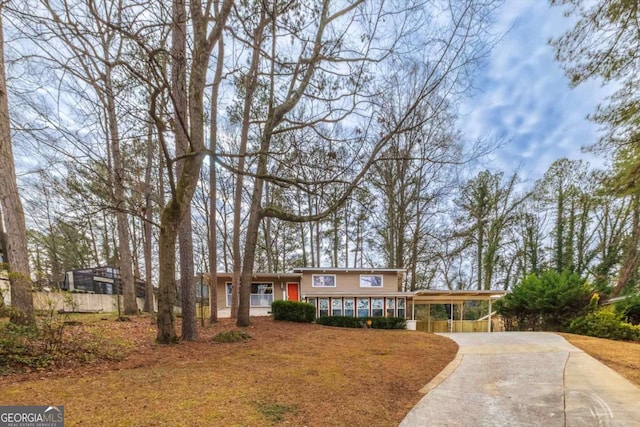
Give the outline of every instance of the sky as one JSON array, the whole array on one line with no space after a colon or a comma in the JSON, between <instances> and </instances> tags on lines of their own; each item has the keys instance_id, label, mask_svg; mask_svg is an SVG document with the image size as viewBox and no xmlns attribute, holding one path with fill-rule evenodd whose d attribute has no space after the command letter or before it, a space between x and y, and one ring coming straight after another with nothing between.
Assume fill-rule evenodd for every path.
<instances>
[{"instance_id":1,"label":"sky","mask_svg":"<svg viewBox=\"0 0 640 427\"><path fill-rule=\"evenodd\" d=\"M517 169L524 182L538 180L554 161L562 157L587 160L593 167L603 167L605 163L603 159L581 149L598 142L598 126L586 119L612 90L593 80L576 88L570 88L566 77L554 57L554 49L548 43L549 39L560 35L572 28L572 21L562 15L563 8L549 6L549 2L542 0L507 0L502 7L494 26L495 33L503 35L477 76L475 83L476 94L466 101L461 110L460 125L467 138L474 140L479 137L502 138L508 142L483 161L482 167L509 174Z\"/></svg>"}]
</instances>

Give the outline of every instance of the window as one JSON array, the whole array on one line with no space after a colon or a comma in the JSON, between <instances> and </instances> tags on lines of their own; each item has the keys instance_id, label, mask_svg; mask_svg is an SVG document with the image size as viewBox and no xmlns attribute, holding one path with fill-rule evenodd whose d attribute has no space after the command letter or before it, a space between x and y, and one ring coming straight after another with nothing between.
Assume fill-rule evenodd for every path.
<instances>
[{"instance_id":1,"label":"window","mask_svg":"<svg viewBox=\"0 0 640 427\"><path fill-rule=\"evenodd\" d=\"M336 287L336 276L334 275L313 275L312 278L312 287Z\"/></svg>"},{"instance_id":2,"label":"window","mask_svg":"<svg viewBox=\"0 0 640 427\"><path fill-rule=\"evenodd\" d=\"M395 316L395 299L393 298L386 298L386 315L387 317L391 317Z\"/></svg>"},{"instance_id":3,"label":"window","mask_svg":"<svg viewBox=\"0 0 640 427\"><path fill-rule=\"evenodd\" d=\"M227 307L231 307L232 305L231 297L232 293L232 284L230 283L226 283L226 303Z\"/></svg>"},{"instance_id":4,"label":"window","mask_svg":"<svg viewBox=\"0 0 640 427\"><path fill-rule=\"evenodd\" d=\"M397 316L399 317L406 318L406 299L404 298L398 298L397 305Z\"/></svg>"},{"instance_id":5,"label":"window","mask_svg":"<svg viewBox=\"0 0 640 427\"><path fill-rule=\"evenodd\" d=\"M342 314L342 301L343 300L334 298L331 301L332 316L341 316Z\"/></svg>"},{"instance_id":6,"label":"window","mask_svg":"<svg viewBox=\"0 0 640 427\"><path fill-rule=\"evenodd\" d=\"M308 303L314 305L312 306L317 307L317 302L316 298L308 298L307 301Z\"/></svg>"},{"instance_id":7,"label":"window","mask_svg":"<svg viewBox=\"0 0 640 427\"><path fill-rule=\"evenodd\" d=\"M379 317L383 316L384 312L384 299L382 298L373 298L372 301L372 317Z\"/></svg>"},{"instance_id":8,"label":"window","mask_svg":"<svg viewBox=\"0 0 640 427\"><path fill-rule=\"evenodd\" d=\"M383 276L381 275L360 275L360 287L368 287L366 288L374 287L376 288L383 287Z\"/></svg>"},{"instance_id":9,"label":"window","mask_svg":"<svg viewBox=\"0 0 640 427\"><path fill-rule=\"evenodd\" d=\"M329 316L329 298L319 298L318 301L319 317L328 316Z\"/></svg>"},{"instance_id":10,"label":"window","mask_svg":"<svg viewBox=\"0 0 640 427\"><path fill-rule=\"evenodd\" d=\"M369 315L369 299L367 298L358 298L357 301L357 317L368 317Z\"/></svg>"},{"instance_id":11,"label":"window","mask_svg":"<svg viewBox=\"0 0 640 427\"><path fill-rule=\"evenodd\" d=\"M355 313L355 309L354 300L353 298L345 298L344 301L344 315L353 317Z\"/></svg>"},{"instance_id":12,"label":"window","mask_svg":"<svg viewBox=\"0 0 640 427\"><path fill-rule=\"evenodd\" d=\"M251 283L250 307L269 307L273 301L273 283ZM226 283L226 301L227 307L231 307L232 283Z\"/></svg>"},{"instance_id":13,"label":"window","mask_svg":"<svg viewBox=\"0 0 640 427\"><path fill-rule=\"evenodd\" d=\"M252 283L251 286L250 307L270 307L273 300L273 283Z\"/></svg>"}]
</instances>

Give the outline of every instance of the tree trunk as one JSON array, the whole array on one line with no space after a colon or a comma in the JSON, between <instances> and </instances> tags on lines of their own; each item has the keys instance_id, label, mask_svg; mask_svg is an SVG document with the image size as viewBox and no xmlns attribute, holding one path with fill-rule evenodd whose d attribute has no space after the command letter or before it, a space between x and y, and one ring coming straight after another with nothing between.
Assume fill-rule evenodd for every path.
<instances>
[{"instance_id":1,"label":"tree trunk","mask_svg":"<svg viewBox=\"0 0 640 427\"><path fill-rule=\"evenodd\" d=\"M132 257L130 247L130 237L126 210L124 179L124 169L120 151L120 143L116 108L111 78L111 67L107 66L105 77L106 110L109 131L108 140L113 163L113 167L110 173L116 212L116 224L118 240L118 264L122 286L124 311L124 315L133 315L139 313L136 301L134 278L132 271Z\"/></svg>"},{"instance_id":2,"label":"tree trunk","mask_svg":"<svg viewBox=\"0 0 640 427\"><path fill-rule=\"evenodd\" d=\"M210 195L209 206L209 239L208 243L209 261L209 297L210 317L209 322L214 323L218 321L217 290L217 267L218 263L217 248L217 187L216 154L218 131L218 122L217 124L219 88L222 78L224 51L224 41L221 35L218 45L218 59L212 88L211 103L210 146L211 155L209 159L209 167L210 171L209 180L209 191Z\"/></svg>"},{"instance_id":3,"label":"tree trunk","mask_svg":"<svg viewBox=\"0 0 640 427\"><path fill-rule=\"evenodd\" d=\"M153 129L149 124L147 138L147 147L144 184L145 192L145 204L143 216L143 246L145 269L145 297L143 310L148 313L154 312L154 300L152 278L152 224L153 216L152 211L153 207L152 202L152 191L153 187L151 181L151 177L153 165L153 157L154 153L153 144Z\"/></svg>"},{"instance_id":4,"label":"tree trunk","mask_svg":"<svg viewBox=\"0 0 640 427\"><path fill-rule=\"evenodd\" d=\"M611 297L616 297L620 295L629 282L636 274L637 270L640 265L640 253L639 249L640 239L640 201L638 196L633 196L632 225L631 235L626 250L623 262L620 268L620 271L616 285L612 292Z\"/></svg>"},{"instance_id":5,"label":"tree trunk","mask_svg":"<svg viewBox=\"0 0 640 427\"><path fill-rule=\"evenodd\" d=\"M174 2L172 37L172 49L171 84L173 96L175 117L175 147L177 156L184 156L189 150L189 135L188 131L189 121L189 102L187 90L186 26L187 16L185 2L179 0ZM190 201L181 208L185 210L179 228L178 240L180 253L180 280L182 319L182 339L189 341L197 340L196 296L194 276L192 223ZM179 160L176 164L176 176L181 176L184 168L184 160Z\"/></svg>"},{"instance_id":6,"label":"tree trunk","mask_svg":"<svg viewBox=\"0 0 640 427\"><path fill-rule=\"evenodd\" d=\"M5 255L9 270L9 278L11 289L11 303L14 310L11 316L11 322L18 324L33 324L35 320L31 290L31 281L28 257L27 236L23 207L19 196L12 147L8 103L4 65L4 43L2 21L2 5L0 5L0 206L6 229L4 235L4 243Z\"/></svg>"}]
</instances>

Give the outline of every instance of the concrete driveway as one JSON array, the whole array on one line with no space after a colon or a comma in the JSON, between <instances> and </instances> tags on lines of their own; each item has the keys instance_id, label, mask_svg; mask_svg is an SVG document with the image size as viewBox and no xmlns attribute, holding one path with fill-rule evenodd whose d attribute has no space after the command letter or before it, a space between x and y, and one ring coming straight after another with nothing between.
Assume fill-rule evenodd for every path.
<instances>
[{"instance_id":1,"label":"concrete driveway","mask_svg":"<svg viewBox=\"0 0 640 427\"><path fill-rule=\"evenodd\" d=\"M557 334L532 332L442 334L458 343L460 347L457 357L442 373L423 389L426 394L401 423L402 427L425 426L546 426L620 426L629 427L640 426L640 389L612 370L569 343Z\"/></svg>"}]
</instances>

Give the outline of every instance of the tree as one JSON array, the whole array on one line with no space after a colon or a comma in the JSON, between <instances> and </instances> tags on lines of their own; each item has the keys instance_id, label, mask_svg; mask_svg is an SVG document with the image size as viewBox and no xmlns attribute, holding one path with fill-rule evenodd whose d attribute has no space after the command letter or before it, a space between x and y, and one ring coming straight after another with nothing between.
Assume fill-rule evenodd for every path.
<instances>
[{"instance_id":1,"label":"tree","mask_svg":"<svg viewBox=\"0 0 640 427\"><path fill-rule=\"evenodd\" d=\"M582 2L578 0L552 0L551 5L569 6L565 14L577 18L575 26L562 36L551 42L556 49L556 58L564 69L572 85L576 86L593 79L601 79L604 83L617 82L620 88L589 118L602 125L605 132L600 141L602 148L611 150L616 161L616 182L613 191L629 193L635 189L634 198L639 196L636 184L640 169L640 157L628 154L636 153L640 140L640 63L639 59L640 45L640 26L638 1L617 0ZM619 294L624 288L632 272L637 270L639 260L638 237L631 239L631 244L626 246L624 266L621 271L613 295ZM640 231L634 229L633 236L640 236ZM640 222L634 220L634 226Z\"/></svg>"},{"instance_id":2,"label":"tree","mask_svg":"<svg viewBox=\"0 0 640 427\"><path fill-rule=\"evenodd\" d=\"M188 148L181 160L183 165L177 180L172 170L175 160L168 156L169 151L163 136L165 125L157 110L157 101L161 91L156 91L151 100L150 113L158 130L170 180L170 190L169 201L162 210L160 227L159 258L160 270L158 299L157 340L161 343L170 343L178 340L175 332L173 308L176 300L175 280L176 242L180 223L188 211L199 179L200 171L205 151L204 138L204 91L206 84L206 75L212 50L221 36L223 28L231 11L233 1L225 0L214 17L210 16L212 3L208 2L203 6L198 0L189 4L190 19L188 22L184 1L173 0L172 37L178 39L186 35L185 23L190 22L193 35L191 61L188 74L188 82L181 82L189 87L180 87L179 70L187 71L187 57L186 44L179 40L173 42L171 55L172 61L181 62L173 73L172 100L174 107L175 123L188 138ZM185 103L181 98L187 96L186 111L181 111Z\"/></svg>"},{"instance_id":3,"label":"tree","mask_svg":"<svg viewBox=\"0 0 640 427\"><path fill-rule=\"evenodd\" d=\"M267 15L272 36L267 40L259 31L251 40L252 52L261 55L267 75L264 82L264 93L267 107L256 121L260 123L256 146L254 175L245 239L237 326L249 325L250 281L254 266L260 223L265 218L272 217L295 222L320 220L328 217L347 201L393 137L417 126L409 118L413 112L438 94L451 96L465 90L468 67L487 51L482 46L488 17L495 3L478 4L470 1L451 2L446 24L433 20L427 25L428 8L423 4L410 4L402 9L386 4L374 9L360 0L341 7L328 0L321 1L298 20L291 17L297 13L298 4L284 4L263 5L257 16ZM281 161L277 148L282 148L283 135L297 132L312 128L327 146L338 143L337 134L351 156L347 161L340 159L342 164L350 164L349 169L326 167L336 163L335 148L325 160L326 173L322 185L325 197L317 214L300 215L281 205L264 205L264 186L266 181L311 192L312 185L301 176L311 165L292 165L286 176L274 175L273 166ZM400 107L397 123L390 127L382 127L383 118L377 99L396 81L405 81L408 74L418 74L411 95ZM337 133L335 124L349 117L358 118L360 124L345 132ZM395 48L405 42L409 45L421 44L421 50L427 55L411 56L411 48L405 52ZM283 53L278 51L277 35L285 34L292 47ZM310 147L303 145L289 149L299 149L301 161ZM348 37L357 28L362 37ZM384 18L388 25L371 26ZM380 78L391 74L399 76L392 79Z\"/></svg>"},{"instance_id":4,"label":"tree","mask_svg":"<svg viewBox=\"0 0 640 427\"><path fill-rule=\"evenodd\" d=\"M3 9L4 4L0 3L0 232L3 236L2 241L3 251L8 263L12 305L14 309L11 315L11 322L18 324L31 324L35 322L33 303L27 241L27 233L23 208L18 191L13 153L5 71L4 62L4 41L2 21Z\"/></svg>"},{"instance_id":5,"label":"tree","mask_svg":"<svg viewBox=\"0 0 640 427\"><path fill-rule=\"evenodd\" d=\"M477 280L477 290L487 290L492 289L495 271L499 264L500 249L503 247L506 233L511 226L515 224L518 217L517 208L528 198L529 194L519 195L515 194L515 187L518 181L517 174L513 175L503 184L502 173L492 173L488 171L483 171L465 185L462 190L458 205L463 210L463 215L459 216L458 220L464 228L456 233L460 237L464 238L466 247L474 244Z\"/></svg>"},{"instance_id":6,"label":"tree","mask_svg":"<svg viewBox=\"0 0 640 427\"><path fill-rule=\"evenodd\" d=\"M640 31L639 8L636 1L620 0L599 0L595 2L585 2L578 0L551 0L551 5L568 6L565 15L577 19L574 28L551 42L556 50L556 57L574 87L592 79L600 79L606 83L619 82L621 87L608 99L609 103L598 107L598 111L591 117L597 122L605 125L608 130L600 142L613 148L638 145L640 134L638 127L640 111L637 106L640 101L640 64L639 60L640 44ZM636 158L633 168L638 168L640 164Z\"/></svg>"}]
</instances>

